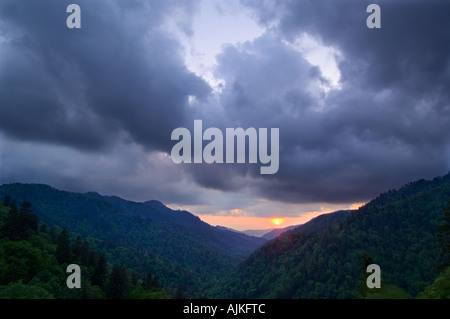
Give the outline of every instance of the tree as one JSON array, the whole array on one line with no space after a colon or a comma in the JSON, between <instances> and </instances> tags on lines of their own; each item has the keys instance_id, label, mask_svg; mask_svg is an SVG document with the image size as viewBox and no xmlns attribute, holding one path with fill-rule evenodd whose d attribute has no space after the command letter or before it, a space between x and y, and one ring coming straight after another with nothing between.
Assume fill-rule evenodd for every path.
<instances>
[{"instance_id":1,"label":"tree","mask_svg":"<svg viewBox=\"0 0 450 319\"><path fill-rule=\"evenodd\" d=\"M419 298L428 299L450 299L450 267L449 267L441 273L431 285L427 287L423 293L419 295Z\"/></svg>"},{"instance_id":2,"label":"tree","mask_svg":"<svg viewBox=\"0 0 450 319\"><path fill-rule=\"evenodd\" d=\"M3 205L7 207L11 204L11 197L8 195L6 195L3 200Z\"/></svg>"},{"instance_id":3,"label":"tree","mask_svg":"<svg viewBox=\"0 0 450 319\"><path fill-rule=\"evenodd\" d=\"M174 296L175 299L184 299L183 290L183 288L181 284L178 284L178 286Z\"/></svg>"},{"instance_id":4,"label":"tree","mask_svg":"<svg viewBox=\"0 0 450 319\"><path fill-rule=\"evenodd\" d=\"M38 231L38 220L36 215L30 210L31 204L28 202L23 202L20 208L20 211L18 211L14 200L10 207L10 209L1 230L4 237L6 237L14 241L28 239L32 233Z\"/></svg>"},{"instance_id":5,"label":"tree","mask_svg":"<svg viewBox=\"0 0 450 319\"><path fill-rule=\"evenodd\" d=\"M13 201L10 207L9 211L7 215L4 223L1 230L1 235L11 240L20 240L20 220L19 215L15 201Z\"/></svg>"},{"instance_id":6,"label":"tree","mask_svg":"<svg viewBox=\"0 0 450 319\"><path fill-rule=\"evenodd\" d=\"M57 234L56 227L52 225L49 230L48 233L49 234L52 241L52 242L56 244L57 242L57 238L58 238Z\"/></svg>"},{"instance_id":7,"label":"tree","mask_svg":"<svg viewBox=\"0 0 450 319\"><path fill-rule=\"evenodd\" d=\"M96 285L103 289L105 284L107 273L107 261L105 255L102 253L97 260L91 280L92 284L92 285Z\"/></svg>"},{"instance_id":8,"label":"tree","mask_svg":"<svg viewBox=\"0 0 450 319\"><path fill-rule=\"evenodd\" d=\"M448 204L444 211L444 215L441 220L444 222L440 226L440 231L437 235L437 241L441 248L441 255L443 258L443 262L438 267L443 269L450 266L450 199Z\"/></svg>"},{"instance_id":9,"label":"tree","mask_svg":"<svg viewBox=\"0 0 450 319\"><path fill-rule=\"evenodd\" d=\"M124 299L128 293L129 287L129 280L126 268L124 265L117 265L117 264L113 266L110 276L109 287L107 296L111 299Z\"/></svg>"},{"instance_id":10,"label":"tree","mask_svg":"<svg viewBox=\"0 0 450 319\"><path fill-rule=\"evenodd\" d=\"M64 228L63 229L58 236L57 241L57 245L56 256L57 260L60 264L65 263L70 263L72 260L72 256L70 240L68 229Z\"/></svg>"},{"instance_id":11,"label":"tree","mask_svg":"<svg viewBox=\"0 0 450 319\"><path fill-rule=\"evenodd\" d=\"M81 237L82 236L78 235L75 240L74 244L72 246L72 252L74 261L79 262L81 261L82 247Z\"/></svg>"},{"instance_id":12,"label":"tree","mask_svg":"<svg viewBox=\"0 0 450 319\"><path fill-rule=\"evenodd\" d=\"M31 203L27 202L23 202L21 205L19 213L21 232L24 237L28 238L30 233L33 231L37 232L38 230L38 219L36 215L31 211Z\"/></svg>"},{"instance_id":13,"label":"tree","mask_svg":"<svg viewBox=\"0 0 450 319\"><path fill-rule=\"evenodd\" d=\"M39 231L43 233L47 233L48 231L48 227L46 223L42 223L40 227L39 226Z\"/></svg>"},{"instance_id":14,"label":"tree","mask_svg":"<svg viewBox=\"0 0 450 319\"><path fill-rule=\"evenodd\" d=\"M143 287L144 289L149 290L153 288L160 288L160 284L158 279L155 275L154 277L151 270L149 270L145 279L143 283Z\"/></svg>"},{"instance_id":15,"label":"tree","mask_svg":"<svg viewBox=\"0 0 450 319\"><path fill-rule=\"evenodd\" d=\"M53 295L45 289L36 285L28 285L24 284L20 281L18 282L12 282L5 286L0 286L0 300L5 298L10 299L54 299Z\"/></svg>"},{"instance_id":16,"label":"tree","mask_svg":"<svg viewBox=\"0 0 450 319\"><path fill-rule=\"evenodd\" d=\"M131 290L135 289L138 285L139 281L139 277L136 271L132 271L130 277L130 288Z\"/></svg>"},{"instance_id":17,"label":"tree","mask_svg":"<svg viewBox=\"0 0 450 319\"><path fill-rule=\"evenodd\" d=\"M91 252L89 247L89 243L86 239L82 242L80 252L81 259L81 263L87 266L95 266L95 262L90 263L90 259L89 257ZM93 260L94 262L95 260L95 255Z\"/></svg>"}]
</instances>

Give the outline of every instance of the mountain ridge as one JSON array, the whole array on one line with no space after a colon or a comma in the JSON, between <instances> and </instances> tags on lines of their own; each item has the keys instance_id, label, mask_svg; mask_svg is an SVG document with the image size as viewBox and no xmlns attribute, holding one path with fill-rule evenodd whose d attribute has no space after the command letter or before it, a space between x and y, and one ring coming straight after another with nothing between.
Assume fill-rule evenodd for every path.
<instances>
[{"instance_id":1,"label":"mountain ridge","mask_svg":"<svg viewBox=\"0 0 450 319\"><path fill-rule=\"evenodd\" d=\"M159 201L133 202L114 196L105 196L95 192L79 193L62 191L44 184L25 184L17 183L0 185L0 197L8 195L13 200L31 202L33 211L45 224L66 227L89 240L93 248L108 255L108 259L117 264L124 264L141 273L151 268L171 293L181 286L189 298L316 298L364 298L372 294L361 287L364 277L363 266L367 263L378 263L382 270L383 286L392 289L389 296L400 295L404 298L417 296L437 276L433 269L439 261L439 255L436 237L442 212L450 198L450 174L430 180L419 180L381 194L355 211L339 211L318 216L305 223L283 232L271 240L250 236L219 226L213 227L187 211L171 209Z\"/></svg>"},{"instance_id":2,"label":"mountain ridge","mask_svg":"<svg viewBox=\"0 0 450 319\"><path fill-rule=\"evenodd\" d=\"M284 299L295 298L333 299L338 298L370 298L375 293L364 288L365 265L372 263L380 265L383 291L377 293L381 297L385 296L403 298L417 297L438 275L434 269L440 262L440 253L436 238L443 213L450 200L450 174L427 181L422 179L408 184L396 190L391 190L380 195L357 210L350 212L347 217L318 231L306 232L300 226L284 233L263 245L238 265L235 271L213 288L209 294L223 298L247 298L251 299L270 298Z\"/></svg>"},{"instance_id":3,"label":"mountain ridge","mask_svg":"<svg viewBox=\"0 0 450 319\"><path fill-rule=\"evenodd\" d=\"M31 184L14 183L0 185L0 197L9 196L18 202L31 202L33 211L43 223L67 228L91 240L93 247L100 251L108 252L108 259L115 263L122 263L142 274L150 267L166 286L174 290L180 283L184 285L188 296L195 297L201 296L204 286L222 274L227 272L248 254L265 242L265 240L236 233L227 232L217 229L201 220L196 216L186 211L175 211L165 206L152 201L141 203L125 200L116 196L106 196L93 192L84 193L66 192L44 184Z\"/></svg>"}]
</instances>

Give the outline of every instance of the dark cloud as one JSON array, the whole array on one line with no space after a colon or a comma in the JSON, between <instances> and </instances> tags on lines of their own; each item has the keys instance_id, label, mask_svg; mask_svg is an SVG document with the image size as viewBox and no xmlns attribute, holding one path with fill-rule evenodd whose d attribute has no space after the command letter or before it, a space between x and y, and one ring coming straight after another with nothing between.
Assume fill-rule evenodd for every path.
<instances>
[{"instance_id":1,"label":"dark cloud","mask_svg":"<svg viewBox=\"0 0 450 319\"><path fill-rule=\"evenodd\" d=\"M278 31L282 37L292 40L302 32L306 32L320 38L327 45L331 45L342 51L346 58L340 66L343 81L357 86L379 90L384 88L405 89L418 96L438 94L448 94L449 82L448 53L450 49L448 13L450 9L450 2L443 0L433 0L429 1L413 0L377 1L381 8L382 29L373 30L366 28L366 8L371 1L342 0L302 1L291 0L279 2L269 2L264 6L259 1L249 0L241 0L253 8L258 15L260 23L267 25L276 22Z\"/></svg>"},{"instance_id":2,"label":"dark cloud","mask_svg":"<svg viewBox=\"0 0 450 319\"><path fill-rule=\"evenodd\" d=\"M192 116L186 109L189 94L200 99L208 95L210 88L205 82L187 70L180 55L180 46L166 29L161 27L175 10L190 12L195 8L193 1L130 1L114 3L109 1L78 1L82 11L82 29L69 30L65 24L67 1L2 1L0 11L5 41L0 54L0 104L5 106L0 110L0 124L4 132L16 138L52 142L76 147L82 149L96 150L115 142L119 136L126 136L150 149L168 150L170 146L168 137L173 128L181 125ZM186 25L184 31L190 33Z\"/></svg>"},{"instance_id":3,"label":"dark cloud","mask_svg":"<svg viewBox=\"0 0 450 319\"><path fill-rule=\"evenodd\" d=\"M102 191L134 199L157 199L172 203L197 204L216 202L230 210L268 199L290 203L344 203L367 200L382 192L419 178L428 178L446 173L450 168L450 42L450 3L446 1L378 1L382 10L382 29L371 30L366 27L366 7L371 1L348 0L292 1L241 0L268 31L253 41L224 47L217 60L216 76L226 82L221 95L214 95L206 82L188 70L181 56L182 48L169 25L188 36L192 34L190 23L198 3L194 1L78 1L82 11L82 29L70 31L65 25L67 1L1 1L0 9L0 137L8 141L8 152L3 151L3 172L0 181L42 181L68 189ZM277 175L259 175L260 164L173 164L167 156L174 142L170 140L172 129L182 126L192 130L194 119L202 119L204 127L280 128L280 167ZM326 91L322 87L332 85L319 66L312 65L294 43L305 33L341 54L337 62L340 72L340 86ZM26 149L31 149L37 154L34 162L26 160Z\"/></svg>"},{"instance_id":4,"label":"dark cloud","mask_svg":"<svg viewBox=\"0 0 450 319\"><path fill-rule=\"evenodd\" d=\"M367 3L359 1L326 1L289 1L277 2L243 1L257 13L261 23L271 27L271 31L253 42L225 49L219 57L218 76L225 79L227 85L220 99L228 126L280 127L280 170L276 175L260 177L257 170L247 170L253 178L240 185L244 188L252 188L263 197L289 202L313 202L322 201L338 203L367 200L381 192L419 178L428 178L445 173L450 169L448 152L450 137L447 133L450 122L449 86L450 82L450 23L446 13L450 11L450 3L443 1L382 1L382 29L372 31L366 27ZM342 56L339 65L341 76L340 88L322 96L315 83L327 81L299 52L290 46L303 33L307 33L340 52ZM211 173L207 180L197 179L204 186L228 190L228 184L224 185L218 173L216 183Z\"/></svg>"}]
</instances>

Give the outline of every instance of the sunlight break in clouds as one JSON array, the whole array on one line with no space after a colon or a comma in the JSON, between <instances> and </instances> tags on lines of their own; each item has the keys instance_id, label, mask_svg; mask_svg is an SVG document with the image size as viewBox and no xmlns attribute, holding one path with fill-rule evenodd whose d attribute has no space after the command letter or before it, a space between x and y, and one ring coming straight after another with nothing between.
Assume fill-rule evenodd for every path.
<instances>
[{"instance_id":1,"label":"sunlight break in clouds","mask_svg":"<svg viewBox=\"0 0 450 319\"><path fill-rule=\"evenodd\" d=\"M323 44L312 36L304 32L301 36L297 37L293 43L286 41L284 42L293 47L301 53L311 64L319 67L323 75L329 82L320 85L326 93L332 89L341 89L340 83L341 75L338 65L339 61L343 58L342 53L338 50L332 47L328 47Z\"/></svg>"},{"instance_id":2,"label":"sunlight break in clouds","mask_svg":"<svg viewBox=\"0 0 450 319\"><path fill-rule=\"evenodd\" d=\"M214 69L217 63L216 56L221 52L224 45L230 44L234 45L247 41L251 41L264 33L264 29L258 26L256 22L249 16L249 10L239 4L238 0L226 1L219 1L201 0L197 11L193 19L192 31L192 35L188 37L180 37L180 41L184 46L184 57L186 65L188 69L204 79L213 89L215 93L221 93L221 87L225 85L224 79L217 78L214 74Z\"/></svg>"}]
</instances>

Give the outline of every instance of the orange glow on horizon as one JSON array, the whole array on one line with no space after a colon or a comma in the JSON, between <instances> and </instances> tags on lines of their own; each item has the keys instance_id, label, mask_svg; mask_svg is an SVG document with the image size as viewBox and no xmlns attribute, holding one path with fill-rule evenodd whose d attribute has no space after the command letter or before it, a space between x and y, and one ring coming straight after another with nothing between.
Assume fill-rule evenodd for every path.
<instances>
[{"instance_id":1,"label":"orange glow on horizon","mask_svg":"<svg viewBox=\"0 0 450 319\"><path fill-rule=\"evenodd\" d=\"M298 225L302 224L319 215L323 214L323 212L311 212L303 215L299 217L280 217L276 218L270 217L238 216L227 216L205 215L197 215L201 220L213 226L219 225L241 231L248 230L267 229L280 228L287 227L293 225ZM278 224L274 221L278 219Z\"/></svg>"},{"instance_id":2,"label":"orange glow on horizon","mask_svg":"<svg viewBox=\"0 0 450 319\"><path fill-rule=\"evenodd\" d=\"M227 212L223 210L216 215L204 214L194 214L197 216L203 221L213 226L222 226L240 231L249 230L268 230L276 228L283 228L303 224L320 215L329 213L343 209L357 210L357 209L366 203L353 203L345 207L346 206L339 206L329 207L321 206L320 210L301 213L296 217L289 217L276 214L277 217L264 217L250 216L243 210L237 208ZM177 209L184 209L190 211L196 211L195 207L177 207Z\"/></svg>"}]
</instances>

